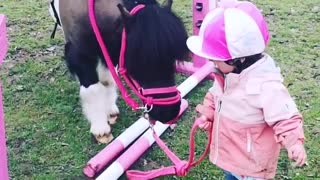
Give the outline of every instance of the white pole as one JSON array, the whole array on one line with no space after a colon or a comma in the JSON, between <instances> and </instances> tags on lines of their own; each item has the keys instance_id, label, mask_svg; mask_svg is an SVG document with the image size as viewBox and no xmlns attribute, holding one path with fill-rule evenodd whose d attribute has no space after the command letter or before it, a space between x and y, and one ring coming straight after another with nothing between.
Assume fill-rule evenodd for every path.
<instances>
[{"instance_id":1,"label":"white pole","mask_svg":"<svg viewBox=\"0 0 320 180\"><path fill-rule=\"evenodd\" d=\"M96 180L116 180L151 146L155 141L152 134L152 130L149 129L129 148L102 173ZM181 93L181 96L184 97L188 93L199 83L208 75L213 72L214 66L212 62L208 62L204 65L196 72L188 78L181 84L180 84L178 88ZM159 137L169 126L169 125L158 122L154 125L154 129Z\"/></svg>"}]
</instances>

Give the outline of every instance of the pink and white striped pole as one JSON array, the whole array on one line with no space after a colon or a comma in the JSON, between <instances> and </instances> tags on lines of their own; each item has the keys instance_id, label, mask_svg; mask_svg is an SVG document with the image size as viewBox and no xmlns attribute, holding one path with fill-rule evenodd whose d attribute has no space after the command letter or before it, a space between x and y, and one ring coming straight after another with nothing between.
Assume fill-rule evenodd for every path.
<instances>
[{"instance_id":1,"label":"pink and white striped pole","mask_svg":"<svg viewBox=\"0 0 320 180\"><path fill-rule=\"evenodd\" d=\"M126 170L135 162L137 161L140 156L141 155L155 142L154 138L152 136L153 131L149 128L137 141L115 161L101 174L100 175L96 180L109 180L118 179L124 172ZM166 125L161 123L157 121L155 124L154 129L155 130L157 134L161 134L166 130L169 125ZM179 118L187 108L188 104L186 100L182 99L180 112L179 114Z\"/></svg>"},{"instance_id":2,"label":"pink and white striped pole","mask_svg":"<svg viewBox=\"0 0 320 180\"><path fill-rule=\"evenodd\" d=\"M86 176L92 178L96 176L100 172L116 157L124 150L125 150L127 146L142 134L149 126L149 122L144 118L140 118L133 124L128 128L113 141L95 156L89 160L86 166L83 171ZM181 97L184 97L188 93L200 82L209 74L212 72L214 66L210 61L198 71L191 76L186 79L182 84L178 86L178 89L181 93Z\"/></svg>"},{"instance_id":3,"label":"pink and white striped pole","mask_svg":"<svg viewBox=\"0 0 320 180\"><path fill-rule=\"evenodd\" d=\"M141 117L121 134L113 141L95 156L89 160L89 161L83 171L86 176L91 178L95 177L97 173L102 171L109 163L123 151L126 147L143 133L149 126L149 121L142 117Z\"/></svg>"},{"instance_id":4,"label":"pink and white striped pole","mask_svg":"<svg viewBox=\"0 0 320 180\"><path fill-rule=\"evenodd\" d=\"M2 89L1 80L0 82L0 176L1 180L9 180L8 164L8 160L6 142L6 138L5 123L3 106ZM6 55L8 48L8 43L6 25L6 20L5 16L0 14L0 67Z\"/></svg>"},{"instance_id":5,"label":"pink and white striped pole","mask_svg":"<svg viewBox=\"0 0 320 180\"><path fill-rule=\"evenodd\" d=\"M98 177L96 180L115 180L119 178L141 155L155 142L155 140L152 134L153 133L151 129L149 129L129 148L102 173ZM202 66L198 71L193 74L188 78L181 84L180 84L178 88L181 93L182 98L187 94L203 80L207 76L213 72L214 66L212 62L208 62ZM157 122L153 127L159 137L169 126L169 125Z\"/></svg>"}]
</instances>

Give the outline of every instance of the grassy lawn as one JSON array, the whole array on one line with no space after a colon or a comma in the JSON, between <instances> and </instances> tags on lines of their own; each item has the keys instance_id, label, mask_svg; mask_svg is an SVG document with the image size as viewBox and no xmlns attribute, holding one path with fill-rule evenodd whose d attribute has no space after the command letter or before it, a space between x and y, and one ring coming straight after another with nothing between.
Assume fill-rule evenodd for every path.
<instances>
[{"instance_id":1,"label":"grassy lawn","mask_svg":"<svg viewBox=\"0 0 320 180\"><path fill-rule=\"evenodd\" d=\"M4 65L1 69L0 74L4 85L5 111L10 163L10 172L12 179L83 179L82 169L87 161L105 146L94 143L90 134L88 124L82 115L78 95L79 85L69 74L62 58L63 54L63 43L62 34L60 30L52 41L49 36L53 28L53 22L48 12L47 1L31 0L0 0L0 13L6 14L9 19L10 50ZM286 79L285 82L288 87L305 119L306 148L308 152L309 166L302 169L293 168L284 151L281 157L278 170L277 179L320 179L320 62L319 58L320 46L320 0L253 0L261 7L268 18L272 39L268 51L277 61ZM188 158L188 149L189 131L195 116L194 107L201 102L206 91L212 85L207 80L185 97L189 100L190 108L175 130L169 130L162 137L175 152L183 159ZM154 146L131 168L145 170L171 165L166 156L157 146ZM206 159L201 165L192 171L186 179L223 179L222 172ZM120 97L119 104L121 111L121 121L113 128L114 136L118 135L139 117L139 114L133 113ZM191 33L192 14L191 9L192 0L176 0L174 6L175 11L181 16ZM199 146L204 146L207 138L201 133L197 138ZM177 177L168 177L162 179L181 179ZM196 152L203 153L203 147ZM179 76L180 81L185 78Z\"/></svg>"}]
</instances>

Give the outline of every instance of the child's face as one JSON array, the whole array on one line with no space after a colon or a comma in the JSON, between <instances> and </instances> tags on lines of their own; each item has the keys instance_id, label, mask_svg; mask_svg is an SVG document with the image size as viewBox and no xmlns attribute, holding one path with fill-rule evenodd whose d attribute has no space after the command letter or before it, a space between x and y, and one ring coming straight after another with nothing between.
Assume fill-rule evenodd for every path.
<instances>
[{"instance_id":1,"label":"child's face","mask_svg":"<svg viewBox=\"0 0 320 180\"><path fill-rule=\"evenodd\" d=\"M233 71L235 67L227 64L226 63L222 61L218 61L212 60L216 66L222 73L227 74Z\"/></svg>"}]
</instances>

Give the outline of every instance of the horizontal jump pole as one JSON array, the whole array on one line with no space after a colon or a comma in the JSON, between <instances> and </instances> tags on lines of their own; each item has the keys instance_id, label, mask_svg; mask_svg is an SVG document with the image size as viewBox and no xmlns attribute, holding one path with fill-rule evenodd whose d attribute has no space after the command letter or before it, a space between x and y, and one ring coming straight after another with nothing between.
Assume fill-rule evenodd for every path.
<instances>
[{"instance_id":1,"label":"horizontal jump pole","mask_svg":"<svg viewBox=\"0 0 320 180\"><path fill-rule=\"evenodd\" d=\"M111 180L116 180L149 148L151 147L155 140L152 134L153 133L151 129L148 129L139 139L118 158L102 173L98 177L96 180L102 180L106 179ZM207 62L197 71L188 78L181 84L178 87L178 89L181 93L182 98L191 91L195 87L206 77L213 72L214 66L212 62ZM169 125L158 122L157 121L153 128L156 132L158 136L161 136L164 131L169 127Z\"/></svg>"},{"instance_id":2,"label":"horizontal jump pole","mask_svg":"<svg viewBox=\"0 0 320 180\"><path fill-rule=\"evenodd\" d=\"M199 70L201 67L196 66L195 63L196 62L178 62L176 65L176 70L177 72L182 74L191 75ZM207 76L207 78L208 78L212 80L216 79L215 78L214 73L212 73Z\"/></svg>"},{"instance_id":3,"label":"horizontal jump pole","mask_svg":"<svg viewBox=\"0 0 320 180\"><path fill-rule=\"evenodd\" d=\"M124 172L127 169L135 162L137 161L140 156L141 155L155 142L154 138L151 138L152 136L153 131L149 128L137 141L114 162L101 174L99 176L96 180L109 180L118 179ZM155 124L154 129L157 134L161 134L166 130L169 125L162 124L158 120ZM184 99L182 101L179 117L182 116L183 112L185 112L188 106L188 102Z\"/></svg>"},{"instance_id":4,"label":"horizontal jump pole","mask_svg":"<svg viewBox=\"0 0 320 180\"><path fill-rule=\"evenodd\" d=\"M149 123L145 118L141 117L121 134L113 141L107 146L97 154L97 155L90 159L86 166L83 170L83 172L86 176L91 178L95 177L98 172L100 172L117 156L132 142L137 138L148 128L150 124Z\"/></svg>"},{"instance_id":5,"label":"horizontal jump pole","mask_svg":"<svg viewBox=\"0 0 320 180\"><path fill-rule=\"evenodd\" d=\"M96 176L100 172L116 157L127 148L127 146L137 138L148 128L150 124L144 117L139 119L129 127L113 141L95 156L89 160L87 164L83 170L83 173L88 177L92 178ZM187 94L200 82L209 74L212 72L213 67L213 63L208 62L200 69L192 75L185 80L182 84L178 86L178 89L181 93L181 97L183 97Z\"/></svg>"}]
</instances>

